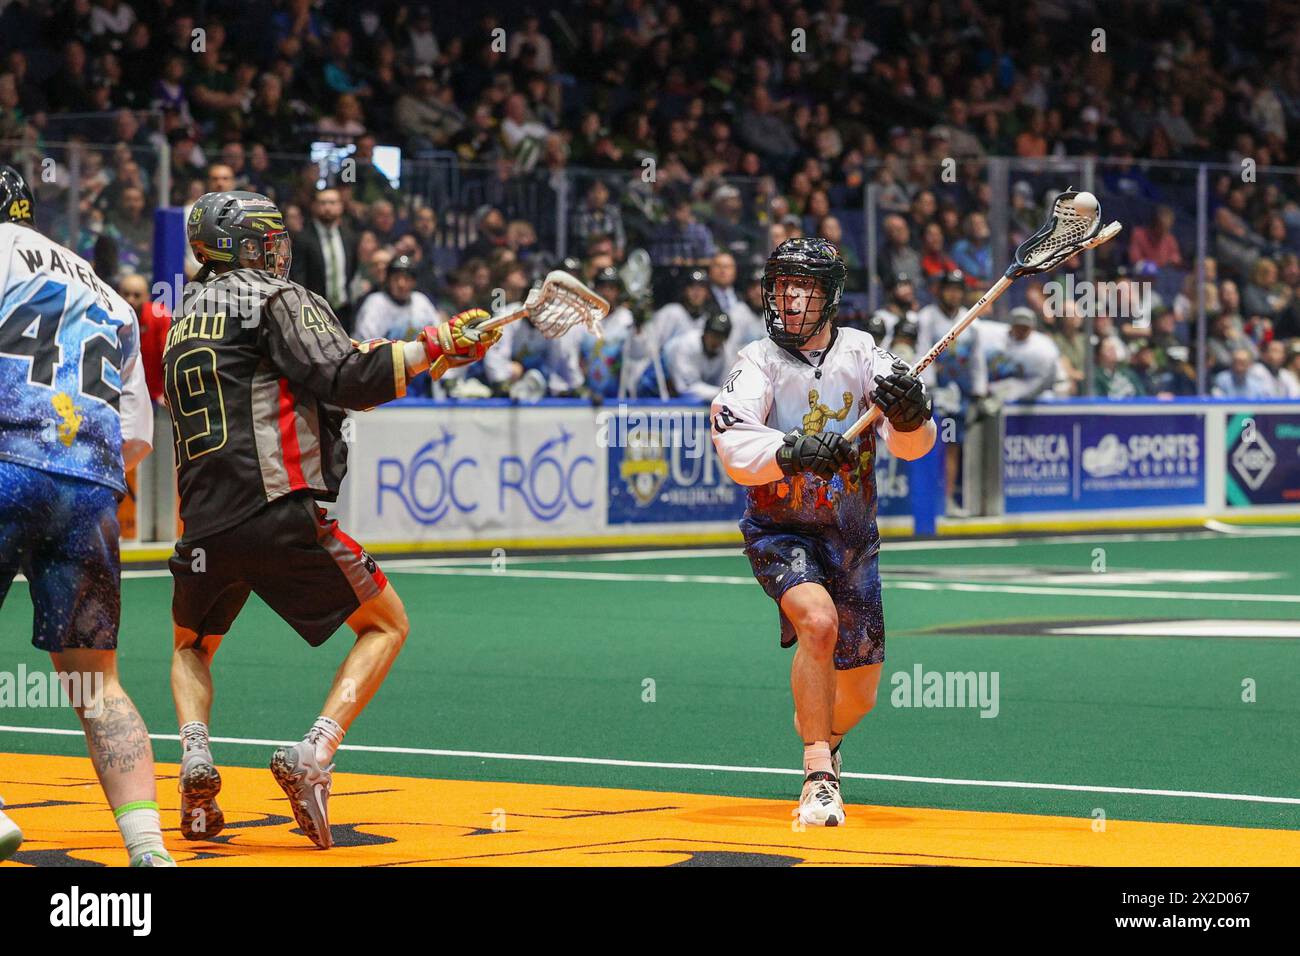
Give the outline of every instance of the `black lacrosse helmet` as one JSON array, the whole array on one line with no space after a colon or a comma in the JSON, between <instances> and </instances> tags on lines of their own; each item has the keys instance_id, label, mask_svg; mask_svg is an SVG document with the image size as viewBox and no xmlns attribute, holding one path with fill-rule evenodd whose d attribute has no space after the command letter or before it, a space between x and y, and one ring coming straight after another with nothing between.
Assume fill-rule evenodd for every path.
<instances>
[{"instance_id":1,"label":"black lacrosse helmet","mask_svg":"<svg viewBox=\"0 0 1300 956\"><path fill-rule=\"evenodd\" d=\"M723 345L730 337L733 326L732 322L728 314L721 312L715 312L707 316L702 328L702 336L712 334L721 338ZM706 342L704 349L705 354L711 358L716 356L721 349L721 344L716 351L710 351Z\"/></svg>"},{"instance_id":2,"label":"black lacrosse helmet","mask_svg":"<svg viewBox=\"0 0 1300 956\"><path fill-rule=\"evenodd\" d=\"M786 348L799 349L833 320L838 309L846 280L847 269L835 246L824 239L800 237L784 240L769 257L764 270L763 281L765 320L768 334L775 343ZM777 304L776 279L781 276L811 277L816 280L821 295L820 310L817 320L811 328L804 328L798 333L788 331ZM807 305L812 306L817 302L815 297Z\"/></svg>"},{"instance_id":3,"label":"black lacrosse helmet","mask_svg":"<svg viewBox=\"0 0 1300 956\"><path fill-rule=\"evenodd\" d=\"M15 169L7 165L0 165L0 222L14 222L34 225L35 203L34 194L20 173Z\"/></svg>"},{"instance_id":4,"label":"black lacrosse helmet","mask_svg":"<svg viewBox=\"0 0 1300 956\"><path fill-rule=\"evenodd\" d=\"M187 221L187 238L196 258L203 267L199 276L246 267L268 272L280 278L287 278L292 258L291 242L281 211L267 196L248 191L223 191L203 194L196 202Z\"/></svg>"},{"instance_id":5,"label":"black lacrosse helmet","mask_svg":"<svg viewBox=\"0 0 1300 956\"><path fill-rule=\"evenodd\" d=\"M881 343L886 336L887 332L883 317L877 312L873 312L864 324L863 330L872 336L877 344Z\"/></svg>"},{"instance_id":6,"label":"black lacrosse helmet","mask_svg":"<svg viewBox=\"0 0 1300 956\"><path fill-rule=\"evenodd\" d=\"M598 288L602 286L611 286L616 288L619 295L625 291L625 284L619 270L612 266L606 266L598 271L593 278L593 287Z\"/></svg>"},{"instance_id":7,"label":"black lacrosse helmet","mask_svg":"<svg viewBox=\"0 0 1300 956\"><path fill-rule=\"evenodd\" d=\"M702 333L713 333L719 335L725 339L729 337L732 330L732 321L727 313L717 312L708 315L702 327Z\"/></svg>"},{"instance_id":8,"label":"black lacrosse helmet","mask_svg":"<svg viewBox=\"0 0 1300 956\"><path fill-rule=\"evenodd\" d=\"M402 272L414 274L416 270L415 264L410 256L404 254L394 257L387 266L386 275L391 275Z\"/></svg>"},{"instance_id":9,"label":"black lacrosse helmet","mask_svg":"<svg viewBox=\"0 0 1300 956\"><path fill-rule=\"evenodd\" d=\"M895 327L893 336L894 340L905 339L915 342L919 334L919 324L914 318L906 317L898 322Z\"/></svg>"}]
</instances>

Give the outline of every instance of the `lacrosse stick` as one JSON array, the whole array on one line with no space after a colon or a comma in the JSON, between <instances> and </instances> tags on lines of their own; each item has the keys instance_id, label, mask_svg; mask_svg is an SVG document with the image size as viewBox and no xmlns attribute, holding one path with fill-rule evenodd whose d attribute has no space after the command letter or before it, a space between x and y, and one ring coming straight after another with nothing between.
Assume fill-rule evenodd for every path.
<instances>
[{"instance_id":1,"label":"lacrosse stick","mask_svg":"<svg viewBox=\"0 0 1300 956\"><path fill-rule=\"evenodd\" d=\"M522 307L510 312L472 323L473 328L485 330L495 329L527 317L545 338L555 339L578 325L583 325L596 335L600 334L601 323L611 309L609 303L576 278L560 269L547 274L541 286L530 291ZM444 373L450 363L444 355L433 364L432 373L435 379Z\"/></svg>"},{"instance_id":2,"label":"lacrosse stick","mask_svg":"<svg viewBox=\"0 0 1300 956\"><path fill-rule=\"evenodd\" d=\"M1119 233L1122 227L1117 220L1102 228L1099 203L1094 195L1070 190L1062 193L1056 198L1051 216L1045 224L1017 248L1014 261L1004 274L965 314L908 372L915 378L926 369L995 301L1019 278L1051 271L1076 254L1103 244ZM852 440L877 421L883 413L874 403L844 434L845 439Z\"/></svg>"}]
</instances>

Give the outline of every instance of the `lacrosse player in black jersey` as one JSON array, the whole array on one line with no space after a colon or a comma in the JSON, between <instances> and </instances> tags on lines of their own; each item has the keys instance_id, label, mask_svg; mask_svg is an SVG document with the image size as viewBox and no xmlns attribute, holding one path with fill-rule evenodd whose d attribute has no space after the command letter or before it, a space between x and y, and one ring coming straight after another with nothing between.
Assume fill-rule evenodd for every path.
<instances>
[{"instance_id":1,"label":"lacrosse player in black jersey","mask_svg":"<svg viewBox=\"0 0 1300 956\"><path fill-rule=\"evenodd\" d=\"M174 582L172 686L182 739L182 835L191 840L212 839L225 823L215 799L222 785L207 737L213 690L210 668L217 648L250 594L255 593L315 648L346 622L357 639L337 673L320 715L301 742L275 750L270 766L304 834L322 849L333 845L327 812L335 753L347 729L377 691L405 640L409 626L402 602L375 562L316 502L336 500L346 468L347 448L341 436L345 409L366 409L404 396L408 380L445 357L438 370L479 361L501 333L473 328L488 315L479 309L461 313L443 325L426 327L415 342L351 341L325 299L288 279L292 246L279 209L262 194L237 191L204 194L186 221L189 244L203 269L189 287L168 331L163 361L166 397L173 425L183 534L169 563Z\"/></svg>"}]
</instances>

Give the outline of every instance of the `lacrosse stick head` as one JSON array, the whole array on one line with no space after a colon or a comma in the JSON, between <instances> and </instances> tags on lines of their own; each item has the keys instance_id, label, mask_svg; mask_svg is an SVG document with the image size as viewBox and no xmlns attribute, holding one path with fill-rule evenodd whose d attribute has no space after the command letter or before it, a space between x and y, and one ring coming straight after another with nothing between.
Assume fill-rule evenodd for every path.
<instances>
[{"instance_id":1,"label":"lacrosse stick head","mask_svg":"<svg viewBox=\"0 0 1300 956\"><path fill-rule=\"evenodd\" d=\"M561 270L554 270L547 274L541 286L530 291L525 303L529 319L545 338L557 338L578 325L584 326L595 335L600 336L601 323L610 310L610 304L572 275Z\"/></svg>"},{"instance_id":2,"label":"lacrosse stick head","mask_svg":"<svg viewBox=\"0 0 1300 956\"><path fill-rule=\"evenodd\" d=\"M1051 215L1041 228L1023 242L1016 250L1015 261L1005 274L1009 279L1050 271L1080 252L1095 247L1112 238L1123 228L1117 220L1102 228L1100 204L1092 194L1068 189L1056 197Z\"/></svg>"}]
</instances>

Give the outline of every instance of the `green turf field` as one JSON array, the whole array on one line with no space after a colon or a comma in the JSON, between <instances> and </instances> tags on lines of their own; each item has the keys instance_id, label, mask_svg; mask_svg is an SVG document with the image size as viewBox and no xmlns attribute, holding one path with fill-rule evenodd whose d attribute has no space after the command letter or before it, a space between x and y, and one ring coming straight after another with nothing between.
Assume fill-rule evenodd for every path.
<instances>
[{"instance_id":1,"label":"green turf field","mask_svg":"<svg viewBox=\"0 0 1300 956\"><path fill-rule=\"evenodd\" d=\"M1208 532L1040 539L884 543L882 562L888 644L879 705L844 744L847 798L858 803L1089 816L1099 807L1111 818L1300 829L1300 531L1281 528L1233 536ZM407 606L412 634L387 684L344 742L347 746L465 753L343 751L339 769L409 776L572 784L784 798L797 794L798 778L774 770L797 768L801 750L791 728L789 653L778 648L775 607L758 588L740 551L549 558L508 557L504 570L494 570L489 558L381 561ZM214 736L256 741L297 739L309 726L349 640L346 630L315 652L253 597L217 656ZM126 574L120 660L125 681L153 734L176 734L168 684L170 579L160 570L133 570ZM998 673L999 714L981 719L978 710L893 707L891 675L919 664L926 670ZM20 582L0 613L0 670L50 667L30 645L30 603ZM81 737L2 730L0 752L85 754ZM76 718L66 710L2 709L0 725L73 730ZM272 749L266 743L217 743L221 763L262 767ZM1054 634L1051 629L1094 627L1120 621L1116 635ZM702 767L590 764L557 758L587 758ZM158 760L174 761L179 744L159 739ZM1256 701L1243 702L1243 681L1254 681ZM854 773L926 779L851 779Z\"/></svg>"}]
</instances>

